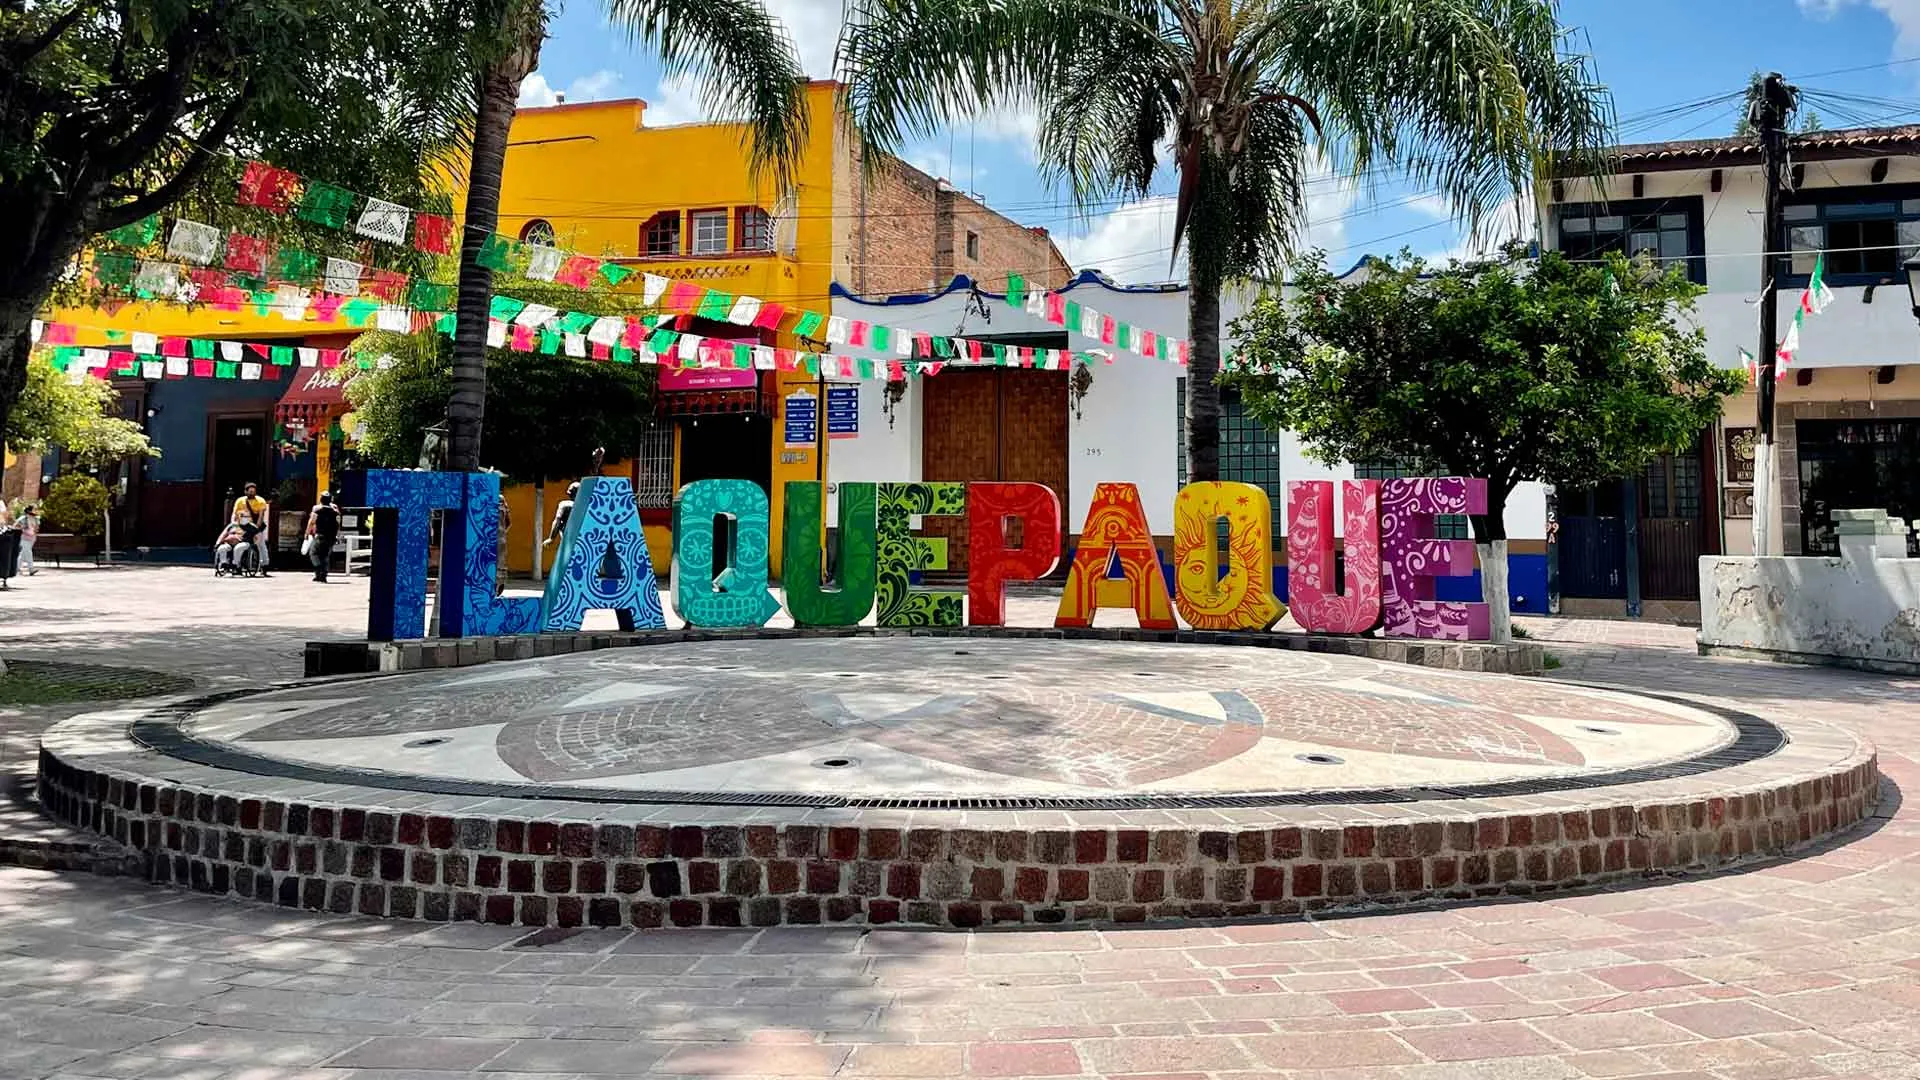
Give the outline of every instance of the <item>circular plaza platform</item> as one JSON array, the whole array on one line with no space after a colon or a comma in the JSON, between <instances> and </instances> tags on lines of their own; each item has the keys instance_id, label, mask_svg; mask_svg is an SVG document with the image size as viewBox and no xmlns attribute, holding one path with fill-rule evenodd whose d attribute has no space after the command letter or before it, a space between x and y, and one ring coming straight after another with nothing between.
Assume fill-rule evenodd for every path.
<instances>
[{"instance_id":1,"label":"circular plaza platform","mask_svg":"<svg viewBox=\"0 0 1920 1080\"><path fill-rule=\"evenodd\" d=\"M1285 914L1338 906L1527 893L1634 875L1710 868L1799 847L1870 815L1880 791L1873 750L1842 730L1802 720L1789 725L1684 701L1529 678L1428 669L1348 656L1212 645L881 634L683 641L443 671L336 679L73 719L43 740L41 797L51 813L145 853L154 879L290 906L387 916L566 926L758 925L851 921L962 925Z\"/></svg>"}]
</instances>

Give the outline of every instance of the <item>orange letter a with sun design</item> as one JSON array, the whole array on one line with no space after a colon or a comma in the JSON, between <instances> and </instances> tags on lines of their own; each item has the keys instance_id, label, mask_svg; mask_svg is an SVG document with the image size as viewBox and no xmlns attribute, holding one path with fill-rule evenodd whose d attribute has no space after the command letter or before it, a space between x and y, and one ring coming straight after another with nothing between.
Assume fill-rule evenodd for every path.
<instances>
[{"instance_id":1,"label":"orange letter a with sun design","mask_svg":"<svg viewBox=\"0 0 1920 1080\"><path fill-rule=\"evenodd\" d=\"M1097 483L1054 623L1059 628L1090 628L1094 613L1101 608L1133 608L1142 629L1175 630L1168 591L1136 485L1129 483ZM1121 577L1109 578L1109 567L1117 562Z\"/></svg>"},{"instance_id":2,"label":"orange letter a with sun design","mask_svg":"<svg viewBox=\"0 0 1920 1080\"><path fill-rule=\"evenodd\" d=\"M1195 630L1262 631L1270 629L1287 610L1273 594L1272 507L1266 492L1252 484L1233 482L1195 482L1180 490L1174 504L1174 557L1178 611ZM1224 517L1228 523L1228 559L1224 577L1220 567L1217 522Z\"/></svg>"}]
</instances>

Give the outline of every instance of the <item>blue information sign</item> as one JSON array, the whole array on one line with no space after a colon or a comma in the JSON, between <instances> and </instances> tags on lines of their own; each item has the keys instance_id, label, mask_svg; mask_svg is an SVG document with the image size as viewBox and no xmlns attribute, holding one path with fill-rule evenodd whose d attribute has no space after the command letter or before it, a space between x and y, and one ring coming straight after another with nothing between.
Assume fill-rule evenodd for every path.
<instances>
[{"instance_id":1,"label":"blue information sign","mask_svg":"<svg viewBox=\"0 0 1920 1080\"><path fill-rule=\"evenodd\" d=\"M787 447L809 447L815 445L818 435L818 400L812 393L804 390L798 390L784 397L784 440Z\"/></svg>"},{"instance_id":2,"label":"blue information sign","mask_svg":"<svg viewBox=\"0 0 1920 1080\"><path fill-rule=\"evenodd\" d=\"M826 392L827 430L830 438L852 438L857 436L859 431L859 388L855 386L830 386Z\"/></svg>"}]
</instances>

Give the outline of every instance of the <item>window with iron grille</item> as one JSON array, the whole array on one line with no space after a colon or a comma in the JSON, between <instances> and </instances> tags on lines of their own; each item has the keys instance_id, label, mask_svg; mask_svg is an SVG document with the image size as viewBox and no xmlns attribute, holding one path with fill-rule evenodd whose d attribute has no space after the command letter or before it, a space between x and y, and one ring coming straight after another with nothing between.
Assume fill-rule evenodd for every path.
<instances>
[{"instance_id":1,"label":"window with iron grille","mask_svg":"<svg viewBox=\"0 0 1920 1080\"><path fill-rule=\"evenodd\" d=\"M681 226L680 215L676 210L657 214L647 222L643 230L643 251L647 256L668 256L680 254L681 249L680 232Z\"/></svg>"},{"instance_id":2,"label":"window with iron grille","mask_svg":"<svg viewBox=\"0 0 1920 1080\"><path fill-rule=\"evenodd\" d=\"M1253 484L1266 492L1270 502L1274 542L1281 543L1284 501L1277 433L1264 427L1246 411L1236 390L1221 389L1220 480ZM1188 481L1185 420L1185 378L1176 381L1176 452L1178 484L1183 487Z\"/></svg>"},{"instance_id":3,"label":"window with iron grille","mask_svg":"<svg viewBox=\"0 0 1920 1080\"><path fill-rule=\"evenodd\" d=\"M728 214L722 210L711 211L697 211L692 214L692 252L696 254L707 254L722 253L728 250Z\"/></svg>"},{"instance_id":4,"label":"window with iron grille","mask_svg":"<svg viewBox=\"0 0 1920 1080\"><path fill-rule=\"evenodd\" d=\"M1372 479L1381 480L1404 477L1437 475L1436 470L1412 468L1400 462L1376 460L1354 462L1352 467L1356 479ZM1464 515L1435 515L1435 537L1442 539L1471 539L1470 519Z\"/></svg>"},{"instance_id":5,"label":"window with iron grille","mask_svg":"<svg viewBox=\"0 0 1920 1080\"><path fill-rule=\"evenodd\" d=\"M556 231L551 223L542 219L533 219L525 224L521 230L519 238L523 243L540 246L551 247L556 245L557 237Z\"/></svg>"},{"instance_id":6,"label":"window with iron grille","mask_svg":"<svg viewBox=\"0 0 1920 1080\"><path fill-rule=\"evenodd\" d=\"M673 424L657 419L648 424L642 433L635 457L637 475L636 500L639 509L670 509L672 505L673 487Z\"/></svg>"}]
</instances>

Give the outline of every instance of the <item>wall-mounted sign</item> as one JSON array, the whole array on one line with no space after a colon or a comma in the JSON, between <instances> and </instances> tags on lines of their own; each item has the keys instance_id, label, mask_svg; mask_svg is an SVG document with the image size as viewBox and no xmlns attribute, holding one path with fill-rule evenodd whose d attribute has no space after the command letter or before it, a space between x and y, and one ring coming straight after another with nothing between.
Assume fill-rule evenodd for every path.
<instances>
[{"instance_id":1,"label":"wall-mounted sign","mask_svg":"<svg viewBox=\"0 0 1920 1080\"><path fill-rule=\"evenodd\" d=\"M832 385L826 391L827 429L829 438L836 439L857 438L859 431L859 387L850 385Z\"/></svg>"},{"instance_id":2,"label":"wall-mounted sign","mask_svg":"<svg viewBox=\"0 0 1920 1080\"><path fill-rule=\"evenodd\" d=\"M658 388L664 392L697 391L702 390L754 388L758 381L758 372L752 369L720 368L685 368L663 363L658 369Z\"/></svg>"},{"instance_id":3,"label":"wall-mounted sign","mask_svg":"<svg viewBox=\"0 0 1920 1080\"><path fill-rule=\"evenodd\" d=\"M784 442L787 447L810 447L816 445L818 434L818 399L812 390L802 387L786 395L783 400Z\"/></svg>"},{"instance_id":4,"label":"wall-mounted sign","mask_svg":"<svg viewBox=\"0 0 1920 1080\"><path fill-rule=\"evenodd\" d=\"M1752 484L1754 479L1754 459L1757 437L1754 429L1749 427L1729 428L1724 429L1726 484Z\"/></svg>"}]
</instances>

